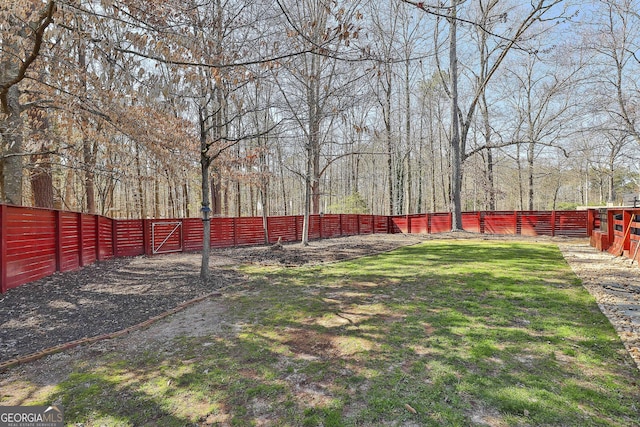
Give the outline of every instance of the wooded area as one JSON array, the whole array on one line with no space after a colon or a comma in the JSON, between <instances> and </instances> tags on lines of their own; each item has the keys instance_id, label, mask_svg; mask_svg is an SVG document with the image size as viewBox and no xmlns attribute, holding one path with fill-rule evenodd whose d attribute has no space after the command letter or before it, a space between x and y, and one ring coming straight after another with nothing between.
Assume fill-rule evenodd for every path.
<instances>
[{"instance_id":1,"label":"wooded area","mask_svg":"<svg viewBox=\"0 0 640 427\"><path fill-rule=\"evenodd\" d=\"M638 194L638 95L640 7L637 0L602 0L587 2L568 0L451 0L439 2L334 0L160 0L151 2L138 0L31 0L3 2L0 8L0 202L101 214L117 218L199 217L202 207L215 216L306 215L324 213L390 215L453 211L453 229L462 227L461 211L571 209L579 205L619 204L626 193Z\"/></svg>"}]
</instances>

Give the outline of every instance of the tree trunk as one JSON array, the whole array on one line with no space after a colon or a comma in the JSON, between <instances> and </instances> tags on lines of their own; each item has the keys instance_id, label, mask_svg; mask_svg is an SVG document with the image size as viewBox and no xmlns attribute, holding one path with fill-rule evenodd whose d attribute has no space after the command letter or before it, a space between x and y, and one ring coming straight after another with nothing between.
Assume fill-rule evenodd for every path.
<instances>
[{"instance_id":1,"label":"tree trunk","mask_svg":"<svg viewBox=\"0 0 640 427\"><path fill-rule=\"evenodd\" d=\"M288 200L286 188L286 184L284 172L284 165L282 155L282 151L281 144L277 144L276 149L280 175L279 177L280 185L280 189L282 197L283 208L283 212L285 216L289 213Z\"/></svg>"},{"instance_id":2,"label":"tree trunk","mask_svg":"<svg viewBox=\"0 0 640 427\"><path fill-rule=\"evenodd\" d=\"M305 189L304 212L303 224L302 237L302 244L307 247L309 243L310 221L311 197L311 183L312 165L313 161L311 153L307 152L307 164L305 178ZM306 148L310 151L310 146Z\"/></svg>"},{"instance_id":3,"label":"tree trunk","mask_svg":"<svg viewBox=\"0 0 640 427\"><path fill-rule=\"evenodd\" d=\"M517 164L518 180L518 184L519 208L521 211L524 207L524 191L523 187L522 166L520 156L521 145L519 142L516 146L516 158Z\"/></svg>"},{"instance_id":4,"label":"tree trunk","mask_svg":"<svg viewBox=\"0 0 640 427\"><path fill-rule=\"evenodd\" d=\"M210 188L211 194L211 217L218 217L222 216L222 192L221 179L216 167L214 165L213 171L211 174L211 184Z\"/></svg>"},{"instance_id":5,"label":"tree trunk","mask_svg":"<svg viewBox=\"0 0 640 427\"><path fill-rule=\"evenodd\" d=\"M488 210L493 211L495 210L495 195L494 172L494 164L493 153L491 147L492 132L487 101L485 93L482 93L481 102L480 106L483 118L484 130L484 137L487 154L486 173L486 177L488 189L487 194L487 204Z\"/></svg>"},{"instance_id":6,"label":"tree trunk","mask_svg":"<svg viewBox=\"0 0 640 427\"><path fill-rule=\"evenodd\" d=\"M3 107L6 118L0 125L2 134L2 158L0 158L2 173L1 189L2 191L1 198L4 203L15 205L22 205L23 167L22 153L23 145L23 120L21 116L21 106L19 102L19 98L20 94L17 86L13 86L7 91L6 102L6 106Z\"/></svg>"},{"instance_id":7,"label":"tree trunk","mask_svg":"<svg viewBox=\"0 0 640 427\"><path fill-rule=\"evenodd\" d=\"M143 179L140 158L140 148L138 143L136 141L135 146L135 161L137 177L137 195L136 199L138 200L139 206L138 206L141 220L147 218L145 207L144 193L143 186Z\"/></svg>"},{"instance_id":8,"label":"tree trunk","mask_svg":"<svg viewBox=\"0 0 640 427\"><path fill-rule=\"evenodd\" d=\"M457 6L458 0L451 0L451 7L449 51L451 88L451 178L451 192L452 222L452 231L462 231L462 213L461 200L462 178L462 163L460 133L458 114L459 107L458 102L457 36Z\"/></svg>"},{"instance_id":9,"label":"tree trunk","mask_svg":"<svg viewBox=\"0 0 640 427\"><path fill-rule=\"evenodd\" d=\"M615 156L611 156L609 160L608 188L608 203L612 206L615 201L616 196L615 187Z\"/></svg>"},{"instance_id":10,"label":"tree trunk","mask_svg":"<svg viewBox=\"0 0 640 427\"><path fill-rule=\"evenodd\" d=\"M527 156L528 164L528 209L532 211L534 208L534 165L535 145L532 141L529 145Z\"/></svg>"},{"instance_id":11,"label":"tree trunk","mask_svg":"<svg viewBox=\"0 0 640 427\"><path fill-rule=\"evenodd\" d=\"M211 277L209 267L211 234L209 188L209 163L210 161L206 154L201 154L201 171L202 177L201 181L202 189L202 204L203 226L203 244L200 274L200 278L206 285Z\"/></svg>"},{"instance_id":12,"label":"tree trunk","mask_svg":"<svg viewBox=\"0 0 640 427\"><path fill-rule=\"evenodd\" d=\"M51 154L42 154L38 155L32 155L31 158L32 166L30 179L32 191L34 199L34 206L43 208L54 209L54 203L52 171L50 158ZM45 148L43 145L42 149L44 152Z\"/></svg>"},{"instance_id":13,"label":"tree trunk","mask_svg":"<svg viewBox=\"0 0 640 427\"><path fill-rule=\"evenodd\" d=\"M200 152L202 201L202 206L201 210L203 221L203 244L200 274L200 278L203 283L207 284L210 278L210 271L209 267L211 234L210 215L211 212L209 194L210 190L209 183L210 168L211 160L208 154L206 123L204 114L200 111Z\"/></svg>"},{"instance_id":14,"label":"tree trunk","mask_svg":"<svg viewBox=\"0 0 640 427\"><path fill-rule=\"evenodd\" d=\"M184 198L183 203L185 215L186 218L189 218L191 216L190 207L190 202L189 187L187 179L187 178L186 174L184 178L186 180L185 181L183 185L183 194Z\"/></svg>"},{"instance_id":15,"label":"tree trunk","mask_svg":"<svg viewBox=\"0 0 640 427\"><path fill-rule=\"evenodd\" d=\"M492 148L488 147L487 150L487 180L489 189L488 194L488 208L491 212L496 210L496 193L495 186L494 167L494 163L493 152Z\"/></svg>"}]
</instances>

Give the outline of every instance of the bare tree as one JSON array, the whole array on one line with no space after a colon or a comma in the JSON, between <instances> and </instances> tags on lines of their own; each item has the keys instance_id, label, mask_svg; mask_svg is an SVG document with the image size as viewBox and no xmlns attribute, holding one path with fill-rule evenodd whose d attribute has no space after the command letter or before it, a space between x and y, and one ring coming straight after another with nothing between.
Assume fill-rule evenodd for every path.
<instances>
[{"instance_id":1,"label":"bare tree","mask_svg":"<svg viewBox=\"0 0 640 427\"><path fill-rule=\"evenodd\" d=\"M595 55L596 73L594 92L599 95L599 105L601 109L607 112L611 125L615 123L617 128L622 129L632 137L636 142L640 144L640 130L637 126L639 106L637 100L640 89L638 85L637 75L640 70L640 58L637 53L640 46L640 37L637 32L637 27L640 23L637 0L599 0L594 15L595 32L586 33L590 36L585 43Z\"/></svg>"},{"instance_id":2,"label":"bare tree","mask_svg":"<svg viewBox=\"0 0 640 427\"><path fill-rule=\"evenodd\" d=\"M465 3L458 0L451 0L448 6L436 5L406 0L401 0L431 15L446 19L449 28L447 93L448 92L451 103L451 134L450 138L452 162L451 175L451 202L453 214L452 230L462 230L462 205L461 201L462 183L462 164L466 156L467 139L477 109L489 84L507 56L512 50L521 49L526 38L533 37L539 29L535 25L548 19L557 19L565 12L561 9L554 15L555 10L562 5L563 0L537 0L514 10L513 16L509 16L510 23L494 29L484 26L482 15L471 15L470 19L462 16L460 8ZM458 26L460 22L485 32L494 40L493 47L489 49L491 53L483 58L486 69L483 73L476 73L477 78L469 99L466 111L463 110L458 93L459 76L458 71ZM474 64L464 64L466 69L472 68ZM495 3L489 0L483 4ZM440 68L444 76L446 70ZM490 11L486 6L483 10Z\"/></svg>"},{"instance_id":3,"label":"bare tree","mask_svg":"<svg viewBox=\"0 0 640 427\"><path fill-rule=\"evenodd\" d=\"M341 4L319 0L305 0L290 3L278 2L279 7L286 17L290 35L294 36L289 42L294 45L295 50L306 53L291 58L285 65L288 78L285 83L281 73L277 83L294 122L303 135L305 167L301 174L305 182L304 207L304 215L302 241L304 245L308 244L310 223L309 218L311 213L320 214L320 178L324 169L321 163L324 147L331 143L330 129L348 99L347 95L353 82L360 79L362 75L354 74L336 57L341 46L348 46L352 39L357 37L358 29L354 22L360 19L361 15L357 8L359 2L353 2L348 9Z\"/></svg>"}]
</instances>

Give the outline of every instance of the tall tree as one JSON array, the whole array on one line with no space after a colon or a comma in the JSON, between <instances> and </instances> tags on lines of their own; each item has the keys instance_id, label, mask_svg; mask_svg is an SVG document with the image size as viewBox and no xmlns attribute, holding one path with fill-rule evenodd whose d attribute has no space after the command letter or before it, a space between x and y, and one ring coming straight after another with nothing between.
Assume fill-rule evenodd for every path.
<instances>
[{"instance_id":1,"label":"tall tree","mask_svg":"<svg viewBox=\"0 0 640 427\"><path fill-rule=\"evenodd\" d=\"M483 16L471 8L467 8L470 14L468 18L463 15L459 7L466 4L460 0L450 0L449 6L435 5L407 0L401 0L431 15L446 19L449 29L448 58L448 91L451 104L451 131L450 140L452 157L451 178L451 190L452 230L462 230L462 205L461 201L462 185L462 166L466 156L467 140L476 113L484 93L505 59L512 50L526 48L526 39L538 35L545 30L545 26L538 24L547 20L560 19L565 12L561 7L563 0L536 0L524 5L513 5L512 12L508 17L502 12L499 16L504 15L509 24L489 29L482 24ZM461 105L458 89L459 82L458 65L458 22L488 33L493 41L491 53L483 58L486 69L482 74L476 73L477 78L471 91L466 109ZM470 70L478 65L471 63L464 63L465 69ZM486 0L484 4L493 3L493 0ZM492 10L485 7L479 10Z\"/></svg>"},{"instance_id":2,"label":"tall tree","mask_svg":"<svg viewBox=\"0 0 640 427\"><path fill-rule=\"evenodd\" d=\"M29 106L21 103L21 93L20 84L24 81L40 54L47 28L53 23L57 2L50 0L44 4L40 1L32 0L25 2L11 2L0 7L0 135L1 139L0 162L0 201L17 205L22 205L23 130L24 122L22 114Z\"/></svg>"},{"instance_id":3,"label":"tall tree","mask_svg":"<svg viewBox=\"0 0 640 427\"><path fill-rule=\"evenodd\" d=\"M279 0L278 5L286 17L289 28L288 33L292 36L290 42L302 54L292 58L285 64L288 77L287 81L278 80L278 84L294 121L303 135L305 167L302 175L305 181L304 216L302 238L303 244L308 244L310 223L309 218L311 213L320 214L320 180L323 169L322 161L323 148L331 143L330 135L333 122L344 107L352 82L359 79L360 75L355 74L336 58L342 46L349 46L352 39L357 37L358 28L354 22L361 18L357 1L351 3L349 8L343 3L320 0L305 0L288 3Z\"/></svg>"},{"instance_id":4,"label":"tall tree","mask_svg":"<svg viewBox=\"0 0 640 427\"><path fill-rule=\"evenodd\" d=\"M638 12L640 5L637 0L600 0L595 5L595 10L593 14L593 23L596 29L587 33L585 45L595 54L596 77L594 81L593 91L599 95L598 107L607 113L609 122L622 129L638 143L640 143L640 128L638 124L640 107L637 100L640 92L637 76L640 71L640 56L637 52L640 47L640 38L637 29L640 24L640 16Z\"/></svg>"}]
</instances>

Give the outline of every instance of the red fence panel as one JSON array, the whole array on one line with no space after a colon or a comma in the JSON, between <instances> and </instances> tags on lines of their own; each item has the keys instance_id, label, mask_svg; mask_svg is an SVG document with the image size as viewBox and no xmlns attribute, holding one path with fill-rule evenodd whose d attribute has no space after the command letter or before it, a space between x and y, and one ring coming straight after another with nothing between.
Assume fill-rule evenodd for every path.
<instances>
[{"instance_id":1,"label":"red fence panel","mask_svg":"<svg viewBox=\"0 0 640 427\"><path fill-rule=\"evenodd\" d=\"M353 214L340 214L341 235L345 236L356 235L360 234L359 223L359 215Z\"/></svg>"},{"instance_id":2,"label":"red fence panel","mask_svg":"<svg viewBox=\"0 0 640 427\"><path fill-rule=\"evenodd\" d=\"M479 212L462 212L462 227L465 231L472 232L481 233L483 232L482 225L482 218L485 213Z\"/></svg>"},{"instance_id":3,"label":"red fence panel","mask_svg":"<svg viewBox=\"0 0 640 427\"><path fill-rule=\"evenodd\" d=\"M321 227L321 221L319 215L310 215L309 220L309 228L308 239L313 240L322 238ZM302 225L304 218L300 217L301 222L300 223L300 229L302 234Z\"/></svg>"},{"instance_id":4,"label":"red fence panel","mask_svg":"<svg viewBox=\"0 0 640 427\"><path fill-rule=\"evenodd\" d=\"M389 217L378 215L373 216L373 232L377 234L379 233L383 234L388 233L394 233L390 230L389 223Z\"/></svg>"},{"instance_id":5,"label":"red fence panel","mask_svg":"<svg viewBox=\"0 0 640 427\"><path fill-rule=\"evenodd\" d=\"M410 230L409 232L413 234L428 234L428 216L424 214L415 214L413 215L409 215L408 219L409 219L408 229Z\"/></svg>"},{"instance_id":6,"label":"red fence panel","mask_svg":"<svg viewBox=\"0 0 640 427\"><path fill-rule=\"evenodd\" d=\"M552 236L554 232L554 224L553 226L554 216L552 212L528 211L520 212L520 227L519 234L527 236Z\"/></svg>"},{"instance_id":7,"label":"red fence panel","mask_svg":"<svg viewBox=\"0 0 640 427\"><path fill-rule=\"evenodd\" d=\"M393 216L389 218L389 224L391 228L390 234L401 233L409 233L409 219L405 216Z\"/></svg>"},{"instance_id":8,"label":"red fence panel","mask_svg":"<svg viewBox=\"0 0 640 427\"><path fill-rule=\"evenodd\" d=\"M236 241L235 230L235 218L213 218L211 221L211 247L233 247Z\"/></svg>"},{"instance_id":9,"label":"red fence panel","mask_svg":"<svg viewBox=\"0 0 640 427\"><path fill-rule=\"evenodd\" d=\"M637 262L640 257L640 211L634 211L631 216L630 220L631 224L629 232L629 248L628 257L632 260Z\"/></svg>"},{"instance_id":10,"label":"red fence panel","mask_svg":"<svg viewBox=\"0 0 640 427\"><path fill-rule=\"evenodd\" d=\"M81 233L82 237L81 266L88 265L94 263L97 259L97 232L95 215L80 214L80 218L82 229Z\"/></svg>"},{"instance_id":11,"label":"red fence panel","mask_svg":"<svg viewBox=\"0 0 640 427\"><path fill-rule=\"evenodd\" d=\"M58 241L59 263L58 270L64 272L74 270L80 268L80 253L79 228L78 213L68 212L58 212Z\"/></svg>"},{"instance_id":12,"label":"red fence panel","mask_svg":"<svg viewBox=\"0 0 640 427\"><path fill-rule=\"evenodd\" d=\"M183 219L165 219L163 220L149 220L145 221L145 226L150 240L145 253L150 254L156 254L178 252L184 251L183 242L184 242L183 233Z\"/></svg>"},{"instance_id":13,"label":"red fence panel","mask_svg":"<svg viewBox=\"0 0 640 427\"><path fill-rule=\"evenodd\" d=\"M143 220L117 220L114 224L115 232L114 232L116 244L115 256L118 257L137 256L145 253L145 246Z\"/></svg>"},{"instance_id":14,"label":"red fence panel","mask_svg":"<svg viewBox=\"0 0 640 427\"><path fill-rule=\"evenodd\" d=\"M588 211L556 211L554 229L554 235L572 237L583 237L588 235Z\"/></svg>"},{"instance_id":15,"label":"red fence panel","mask_svg":"<svg viewBox=\"0 0 640 427\"><path fill-rule=\"evenodd\" d=\"M359 227L359 234L370 234L374 233L374 217L371 215L358 215Z\"/></svg>"},{"instance_id":16,"label":"red fence panel","mask_svg":"<svg viewBox=\"0 0 640 427\"><path fill-rule=\"evenodd\" d=\"M450 213L435 213L431 214L430 221L430 233L438 233L447 232L451 231L452 225L452 218Z\"/></svg>"},{"instance_id":17,"label":"red fence panel","mask_svg":"<svg viewBox=\"0 0 640 427\"><path fill-rule=\"evenodd\" d=\"M203 238L204 228L202 219L194 218L183 219L183 251L188 252L201 251L203 246Z\"/></svg>"},{"instance_id":18,"label":"red fence panel","mask_svg":"<svg viewBox=\"0 0 640 427\"><path fill-rule=\"evenodd\" d=\"M3 288L7 290L52 274L56 271L56 215L54 211L41 209L5 206L2 219L3 231L3 275L6 279Z\"/></svg>"},{"instance_id":19,"label":"red fence panel","mask_svg":"<svg viewBox=\"0 0 640 427\"><path fill-rule=\"evenodd\" d=\"M0 205L0 292L5 293L8 289L8 277L6 267L6 258L7 248L6 235L8 230L7 228L6 213L7 207L3 205Z\"/></svg>"},{"instance_id":20,"label":"red fence panel","mask_svg":"<svg viewBox=\"0 0 640 427\"><path fill-rule=\"evenodd\" d=\"M630 241L629 236L632 226L632 220L639 211L634 210L609 210L608 215L608 220L609 236L613 236L613 238L610 237L611 246L608 250L613 254L617 255L621 254L625 251L629 251L630 247Z\"/></svg>"},{"instance_id":21,"label":"red fence panel","mask_svg":"<svg viewBox=\"0 0 640 427\"><path fill-rule=\"evenodd\" d=\"M265 243L265 232L262 217L242 217L240 218L235 218L236 245L259 245Z\"/></svg>"},{"instance_id":22,"label":"red fence panel","mask_svg":"<svg viewBox=\"0 0 640 427\"><path fill-rule=\"evenodd\" d=\"M268 220L269 242L273 243L277 242L280 237L283 242L290 242L299 241L297 229L298 221L298 217L294 216L278 216L276 217L269 217Z\"/></svg>"},{"instance_id":23,"label":"red fence panel","mask_svg":"<svg viewBox=\"0 0 640 427\"><path fill-rule=\"evenodd\" d=\"M341 215L337 214L325 214L320 216L320 221L322 229L321 232L321 238L332 238L341 236Z\"/></svg>"},{"instance_id":24,"label":"red fence panel","mask_svg":"<svg viewBox=\"0 0 640 427\"><path fill-rule=\"evenodd\" d=\"M104 260L114 258L114 254L113 247L114 249L113 232L114 220L102 216L97 217L98 223L98 242L99 247L98 252L98 260Z\"/></svg>"},{"instance_id":25,"label":"red fence panel","mask_svg":"<svg viewBox=\"0 0 640 427\"><path fill-rule=\"evenodd\" d=\"M512 211L495 211L493 212L485 212L483 216L483 221L482 228L486 234L517 234L517 213Z\"/></svg>"}]
</instances>

